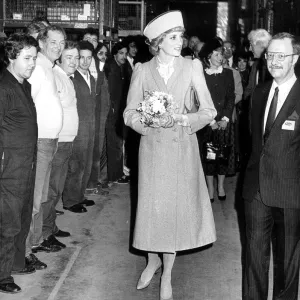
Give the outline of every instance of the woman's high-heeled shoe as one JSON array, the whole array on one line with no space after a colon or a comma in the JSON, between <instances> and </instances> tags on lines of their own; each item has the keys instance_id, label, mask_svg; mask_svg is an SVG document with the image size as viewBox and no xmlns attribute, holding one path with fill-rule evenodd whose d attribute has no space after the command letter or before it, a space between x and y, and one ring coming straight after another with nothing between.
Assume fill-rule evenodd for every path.
<instances>
[{"instance_id":1,"label":"woman's high-heeled shoe","mask_svg":"<svg viewBox=\"0 0 300 300\"><path fill-rule=\"evenodd\" d=\"M141 279L141 275L140 277L137 284L137 290L141 290L147 288L149 286L154 275L156 275L159 271L162 265L162 263L160 262L157 267L154 273L151 278L147 282L143 282Z\"/></svg>"},{"instance_id":2,"label":"woman's high-heeled shoe","mask_svg":"<svg viewBox=\"0 0 300 300\"><path fill-rule=\"evenodd\" d=\"M226 194L223 196L218 195L218 199L221 201L225 201L226 199Z\"/></svg>"},{"instance_id":3,"label":"woman's high-heeled shoe","mask_svg":"<svg viewBox=\"0 0 300 300\"><path fill-rule=\"evenodd\" d=\"M219 195L219 189L218 192L218 199L221 201L225 201L226 199L226 194L222 196Z\"/></svg>"}]
</instances>

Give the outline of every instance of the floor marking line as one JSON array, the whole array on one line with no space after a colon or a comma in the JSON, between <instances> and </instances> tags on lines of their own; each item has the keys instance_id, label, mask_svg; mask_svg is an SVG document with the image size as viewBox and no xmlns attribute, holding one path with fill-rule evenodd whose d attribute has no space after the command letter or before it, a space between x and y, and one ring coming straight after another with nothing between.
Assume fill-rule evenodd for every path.
<instances>
[{"instance_id":1,"label":"floor marking line","mask_svg":"<svg viewBox=\"0 0 300 300\"><path fill-rule=\"evenodd\" d=\"M54 288L49 296L47 300L54 300L57 295L67 276L76 260L82 248L83 247L77 247L76 251L73 254L65 269L60 278L56 284Z\"/></svg>"}]
</instances>

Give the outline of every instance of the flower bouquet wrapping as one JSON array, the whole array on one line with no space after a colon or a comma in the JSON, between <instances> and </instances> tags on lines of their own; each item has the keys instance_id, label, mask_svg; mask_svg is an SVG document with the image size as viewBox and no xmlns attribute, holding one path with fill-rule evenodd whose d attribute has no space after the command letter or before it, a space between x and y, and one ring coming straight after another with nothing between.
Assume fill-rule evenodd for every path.
<instances>
[{"instance_id":1,"label":"flower bouquet wrapping","mask_svg":"<svg viewBox=\"0 0 300 300\"><path fill-rule=\"evenodd\" d=\"M175 102L172 95L163 92L155 91L146 91L144 97L143 101L140 102L138 106L137 111L140 113L141 117L140 121L147 126L152 127L159 127L163 126L167 121L169 116L173 116L178 107Z\"/></svg>"}]
</instances>

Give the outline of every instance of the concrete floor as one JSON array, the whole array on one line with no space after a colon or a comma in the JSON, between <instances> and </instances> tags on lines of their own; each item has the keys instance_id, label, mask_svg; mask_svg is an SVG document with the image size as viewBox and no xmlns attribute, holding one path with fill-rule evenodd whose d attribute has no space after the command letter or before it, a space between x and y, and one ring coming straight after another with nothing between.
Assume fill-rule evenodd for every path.
<instances>
[{"instance_id":1,"label":"concrete floor","mask_svg":"<svg viewBox=\"0 0 300 300\"><path fill-rule=\"evenodd\" d=\"M30 275L22 276L15 276L15 282L23 288L22 292L15 295L0 294L0 300L159 300L159 276L155 277L148 288L142 291L136 291L136 283L145 265L145 259L142 253L136 251L130 247L131 202L129 185L114 185L110 191L110 195L106 197L93 196L88 198L95 200L96 205L88 208L88 212L84 214L76 214L65 211L65 215L57 217L59 228L70 231L73 235L60 241L67 243L67 248L57 253L39 253L38 257L48 265L47 269ZM172 276L174 300L241 300L241 260L241 242L239 226L241 203L238 199L235 201L237 177L228 177L226 181L227 199L224 203L217 200L212 204L215 218L218 240L214 245L205 248L179 254L176 260Z\"/></svg>"}]
</instances>

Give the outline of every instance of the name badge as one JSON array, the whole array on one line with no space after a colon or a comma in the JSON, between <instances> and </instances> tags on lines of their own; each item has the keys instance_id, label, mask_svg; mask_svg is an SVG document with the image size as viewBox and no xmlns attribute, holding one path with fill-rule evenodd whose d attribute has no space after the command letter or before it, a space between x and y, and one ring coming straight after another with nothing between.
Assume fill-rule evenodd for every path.
<instances>
[{"instance_id":1,"label":"name badge","mask_svg":"<svg viewBox=\"0 0 300 300\"><path fill-rule=\"evenodd\" d=\"M295 121L293 120L287 120L283 123L282 128L284 130L294 130L295 128Z\"/></svg>"}]
</instances>

